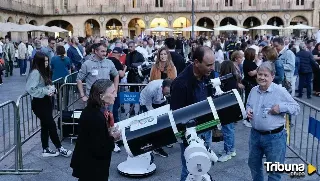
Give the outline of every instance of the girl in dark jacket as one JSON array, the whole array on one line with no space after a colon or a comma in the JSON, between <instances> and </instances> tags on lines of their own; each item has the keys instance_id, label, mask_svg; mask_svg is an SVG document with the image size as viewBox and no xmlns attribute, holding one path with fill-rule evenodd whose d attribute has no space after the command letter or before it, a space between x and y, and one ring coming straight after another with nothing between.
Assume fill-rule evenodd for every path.
<instances>
[{"instance_id":1,"label":"girl in dark jacket","mask_svg":"<svg viewBox=\"0 0 320 181\"><path fill-rule=\"evenodd\" d=\"M79 123L79 134L70 166L73 168L73 176L79 178L79 181L108 181L111 158L112 152L114 148L114 142L120 139L120 131L113 126L114 122L112 113L107 109L109 105L114 104L115 98L117 94L113 82L107 79L98 79L92 86L89 97L87 106L82 112Z\"/></svg>"},{"instance_id":2,"label":"girl in dark jacket","mask_svg":"<svg viewBox=\"0 0 320 181\"><path fill-rule=\"evenodd\" d=\"M234 123L231 123L226 125L222 125L222 130L224 142L224 150L218 160L219 162L223 162L227 161L233 157L236 156L236 152L234 146L235 139L234 135L235 130ZM236 75L236 70L233 62L231 61L226 60L221 63L220 76L223 76L228 74L231 73L235 76L234 77L229 79L222 84L221 89L225 92L229 91L233 89L239 89L239 84Z\"/></svg>"}]
</instances>

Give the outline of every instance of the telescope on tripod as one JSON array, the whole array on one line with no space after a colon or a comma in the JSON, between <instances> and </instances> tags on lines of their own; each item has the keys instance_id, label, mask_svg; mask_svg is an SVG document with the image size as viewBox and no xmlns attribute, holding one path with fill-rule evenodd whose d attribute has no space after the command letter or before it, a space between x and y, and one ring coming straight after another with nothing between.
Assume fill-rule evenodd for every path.
<instances>
[{"instance_id":1,"label":"telescope on tripod","mask_svg":"<svg viewBox=\"0 0 320 181\"><path fill-rule=\"evenodd\" d=\"M189 172L188 180L210 181L211 177L207 173L211 167L211 161L216 162L218 158L211 149L204 146L204 141L196 135L214 128L213 127L221 123L223 125L238 121L246 118L246 112L240 95L236 89L227 92L223 92L220 87L221 82L225 81L233 76L231 73L225 76L211 79L209 86L215 89L215 94L202 101L174 111L170 110L170 104L130 118L120 122L118 124L122 132L122 137L125 149L128 154L128 159L124 162L118 165L118 170L121 174L129 176L143 176L152 174L157 169L150 155L151 151L177 142L184 139L188 144L184 154Z\"/></svg>"}]
</instances>

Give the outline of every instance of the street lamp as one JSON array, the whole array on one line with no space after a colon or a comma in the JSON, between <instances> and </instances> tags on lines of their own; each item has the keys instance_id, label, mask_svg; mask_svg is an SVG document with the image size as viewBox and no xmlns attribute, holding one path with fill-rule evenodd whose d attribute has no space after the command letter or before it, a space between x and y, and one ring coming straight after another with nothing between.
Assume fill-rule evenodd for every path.
<instances>
[{"instance_id":1,"label":"street lamp","mask_svg":"<svg viewBox=\"0 0 320 181\"><path fill-rule=\"evenodd\" d=\"M194 13L195 15L194 10L194 0L192 0L192 39L194 40L195 39L194 28Z\"/></svg>"},{"instance_id":2,"label":"street lamp","mask_svg":"<svg viewBox=\"0 0 320 181\"><path fill-rule=\"evenodd\" d=\"M204 25L204 27L207 27L207 22L205 20Z\"/></svg>"},{"instance_id":3,"label":"street lamp","mask_svg":"<svg viewBox=\"0 0 320 181\"><path fill-rule=\"evenodd\" d=\"M273 25L276 26L277 26L277 24L276 20L274 20Z\"/></svg>"},{"instance_id":4,"label":"street lamp","mask_svg":"<svg viewBox=\"0 0 320 181\"><path fill-rule=\"evenodd\" d=\"M93 29L94 27L94 26L92 22L92 21L91 19L90 28Z\"/></svg>"},{"instance_id":5,"label":"street lamp","mask_svg":"<svg viewBox=\"0 0 320 181\"><path fill-rule=\"evenodd\" d=\"M250 27L253 27L254 23L253 24L252 18L250 22Z\"/></svg>"}]
</instances>

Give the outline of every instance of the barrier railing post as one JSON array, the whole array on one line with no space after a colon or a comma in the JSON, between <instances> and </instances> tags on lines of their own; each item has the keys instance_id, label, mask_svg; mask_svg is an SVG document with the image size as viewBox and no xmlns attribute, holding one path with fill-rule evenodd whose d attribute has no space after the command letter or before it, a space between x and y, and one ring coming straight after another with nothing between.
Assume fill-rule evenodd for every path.
<instances>
[{"instance_id":1,"label":"barrier railing post","mask_svg":"<svg viewBox=\"0 0 320 181\"><path fill-rule=\"evenodd\" d=\"M13 110L14 126L14 148L12 151L8 151L6 155L7 156L13 151L14 151L14 168L12 169L6 169L0 170L0 175L6 175L4 174L11 175L31 174L37 174L40 172L42 172L42 168L41 170L29 169L25 169L24 170L23 165L22 148L20 124L20 119L19 106L13 101L12 101L9 103L13 105L14 112ZM10 131L9 129L9 133L10 135Z\"/></svg>"}]
</instances>

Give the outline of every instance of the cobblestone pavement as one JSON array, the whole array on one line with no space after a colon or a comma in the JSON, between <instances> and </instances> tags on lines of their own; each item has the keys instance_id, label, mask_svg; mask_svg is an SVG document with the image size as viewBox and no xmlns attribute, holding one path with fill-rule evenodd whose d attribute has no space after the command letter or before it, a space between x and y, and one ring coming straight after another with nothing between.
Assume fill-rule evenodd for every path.
<instances>
[{"instance_id":1,"label":"cobblestone pavement","mask_svg":"<svg viewBox=\"0 0 320 181\"><path fill-rule=\"evenodd\" d=\"M0 181L75 181L76 179L71 176L72 171L69 166L70 162L70 158L59 157L49 158L41 158L41 147L39 134L37 134L23 146L23 160L24 168L37 169L43 169L43 171L38 174L32 175L0 175ZM242 181L251 180L249 168L247 164L248 158L248 140L250 129L245 127L242 122L238 122L236 125L235 147L238 155L225 163L217 163L211 167L210 173L214 180L219 181ZM123 147L121 153L114 153L112 159L110 170L110 181L128 181L132 180L153 181L178 181L180 177L181 164L180 161L180 149L178 144L174 144L174 148L164 148L169 154L168 158L155 157L155 164L158 166L156 172L152 175L146 178L136 179L124 177L119 174L116 169L118 164L125 160L127 156ZM15 69L14 76L4 79L4 84L0 88L0 102L4 102L6 100L16 100L19 95L24 93L25 77L20 77L17 69ZM283 176L283 180L300 180L319 181L320 179L318 175L315 174L311 176L306 176L300 179L293 179L286 175ZM289 150L287 150L287 163L304 163L299 159ZM8 158L1 162L0 163L1 168L12 166L12 158ZM313 97L311 100L302 99L308 102L319 107L320 107L320 98ZM223 149L223 142L213 143L213 150L216 152ZM65 139L63 143L64 147L71 149L75 148L69 139Z\"/></svg>"}]
</instances>

